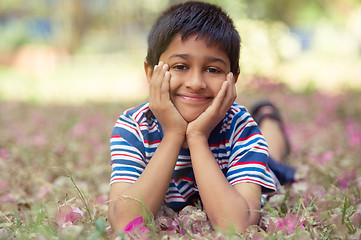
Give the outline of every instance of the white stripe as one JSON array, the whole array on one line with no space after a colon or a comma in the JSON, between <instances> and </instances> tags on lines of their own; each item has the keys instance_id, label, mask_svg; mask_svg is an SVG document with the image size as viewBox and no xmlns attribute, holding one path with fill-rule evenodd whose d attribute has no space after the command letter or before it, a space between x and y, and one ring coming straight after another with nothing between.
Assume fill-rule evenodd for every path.
<instances>
[{"instance_id":1,"label":"white stripe","mask_svg":"<svg viewBox=\"0 0 361 240\"><path fill-rule=\"evenodd\" d=\"M116 171L114 169L111 175L111 179L112 177L113 179L116 174L119 178L120 177L132 178L136 179L141 175L136 172L130 171ZM124 176L125 175L127 176Z\"/></svg>"},{"instance_id":2,"label":"white stripe","mask_svg":"<svg viewBox=\"0 0 361 240\"><path fill-rule=\"evenodd\" d=\"M261 172L255 171L247 171L246 175L244 176L242 176L245 172L234 173L227 177L228 180L233 179L232 182L236 181L240 179L250 178L251 179L257 180L261 182L265 182L263 181L267 180L271 182L274 180L271 177L266 175ZM259 176L259 178L252 176L248 176L250 175L254 175Z\"/></svg>"},{"instance_id":3,"label":"white stripe","mask_svg":"<svg viewBox=\"0 0 361 240\"><path fill-rule=\"evenodd\" d=\"M145 104L130 116L137 122L141 119L140 118L144 116L144 114L141 114L141 112L146 111L148 109L149 105L149 103L147 103ZM136 119L137 114L138 116Z\"/></svg>"},{"instance_id":4,"label":"white stripe","mask_svg":"<svg viewBox=\"0 0 361 240\"><path fill-rule=\"evenodd\" d=\"M250 116L251 115L247 112L244 112L241 117L237 118L236 122L235 122L234 126L237 128L233 129L232 134L230 137L230 141L235 142L238 138L239 137L234 135L237 133L240 134L243 132L239 130L243 128L243 127L248 125L248 123L250 127L251 126L257 125L253 122L250 123L251 119L252 118L248 118L248 120L246 122L243 122L244 120L246 118ZM244 123L240 124L241 122Z\"/></svg>"},{"instance_id":5,"label":"white stripe","mask_svg":"<svg viewBox=\"0 0 361 240\"><path fill-rule=\"evenodd\" d=\"M136 159L136 158L125 156L112 156L111 159L111 161L122 160L127 160L138 164L144 167L145 169L146 165L144 162L144 161ZM125 164L125 166L134 167L136 166L132 165ZM119 163L114 162L112 165L119 164Z\"/></svg>"},{"instance_id":6,"label":"white stripe","mask_svg":"<svg viewBox=\"0 0 361 240\"><path fill-rule=\"evenodd\" d=\"M235 151L233 153L230 157L230 166L231 166L236 163L235 159L237 159L241 158L250 151L255 152L264 153L267 157L269 152L261 149L254 148L257 146L258 147L265 148L265 146L260 146L260 142L261 143L267 144L266 143L263 139L260 139L260 140L252 144L246 145L245 147L241 147ZM235 147L239 145L244 145L240 143L237 143L237 145L235 145ZM242 151L243 152L245 153L242 155L240 155Z\"/></svg>"},{"instance_id":7,"label":"white stripe","mask_svg":"<svg viewBox=\"0 0 361 240\"><path fill-rule=\"evenodd\" d=\"M142 137L138 135L138 132L132 128L128 126L132 126L130 125L125 125L120 123L116 123L114 128L120 128L124 129L135 136L139 141L142 141ZM138 128L140 127L134 126L131 127ZM139 132L141 133L140 130Z\"/></svg>"},{"instance_id":8,"label":"white stripe","mask_svg":"<svg viewBox=\"0 0 361 240\"><path fill-rule=\"evenodd\" d=\"M122 149L121 152L124 148L124 150L130 150L137 153L138 154L131 153L133 154L129 154L129 151L124 151L125 154L137 156L142 159L144 159L144 157L142 153L136 148L132 146L129 146L129 143L122 138L114 138L110 141L112 142L117 141L121 142L125 142L127 144L125 145L112 145L110 146L111 154L114 154L114 149Z\"/></svg>"},{"instance_id":9,"label":"white stripe","mask_svg":"<svg viewBox=\"0 0 361 240\"><path fill-rule=\"evenodd\" d=\"M251 177L243 177L245 178L236 179L230 182L231 186L232 185L236 183L247 182L253 182L257 184L265 187L268 188L273 185L272 183L268 183L265 181L260 181L260 179ZM271 182L273 182L272 180ZM269 185L271 186L268 186Z\"/></svg>"}]
</instances>

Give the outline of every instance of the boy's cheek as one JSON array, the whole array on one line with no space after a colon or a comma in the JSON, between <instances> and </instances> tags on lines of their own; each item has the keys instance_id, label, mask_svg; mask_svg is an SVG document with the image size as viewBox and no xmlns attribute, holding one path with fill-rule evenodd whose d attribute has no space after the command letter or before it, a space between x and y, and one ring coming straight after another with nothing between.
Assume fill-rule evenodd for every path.
<instances>
[{"instance_id":1,"label":"boy's cheek","mask_svg":"<svg viewBox=\"0 0 361 240\"><path fill-rule=\"evenodd\" d=\"M177 87L181 85L180 78L174 74L175 73L170 72L170 91L171 91L177 88Z\"/></svg>"}]
</instances>

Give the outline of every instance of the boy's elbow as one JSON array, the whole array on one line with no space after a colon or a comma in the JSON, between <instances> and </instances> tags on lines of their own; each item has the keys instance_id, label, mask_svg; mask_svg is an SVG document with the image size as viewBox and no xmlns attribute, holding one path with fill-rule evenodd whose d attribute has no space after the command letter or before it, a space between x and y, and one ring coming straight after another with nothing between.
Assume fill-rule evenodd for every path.
<instances>
[{"instance_id":1,"label":"boy's elbow","mask_svg":"<svg viewBox=\"0 0 361 240\"><path fill-rule=\"evenodd\" d=\"M113 231L123 231L127 225L132 219L129 218L130 214L123 212L121 206L117 205L117 202L113 202L115 203L109 203L108 212L108 217L111 227Z\"/></svg>"},{"instance_id":2,"label":"boy's elbow","mask_svg":"<svg viewBox=\"0 0 361 240\"><path fill-rule=\"evenodd\" d=\"M256 225L259 223L260 215L258 212L249 212L248 214L244 215L239 215L232 219L218 218L210 219L211 221L212 226L216 229L218 229L222 232L228 235L228 234L231 235L243 232L245 229L252 225Z\"/></svg>"},{"instance_id":3,"label":"boy's elbow","mask_svg":"<svg viewBox=\"0 0 361 240\"><path fill-rule=\"evenodd\" d=\"M117 213L116 204L112 204L110 203L108 207L108 217L112 230L115 231L123 230L125 227L121 221L121 219Z\"/></svg>"}]
</instances>

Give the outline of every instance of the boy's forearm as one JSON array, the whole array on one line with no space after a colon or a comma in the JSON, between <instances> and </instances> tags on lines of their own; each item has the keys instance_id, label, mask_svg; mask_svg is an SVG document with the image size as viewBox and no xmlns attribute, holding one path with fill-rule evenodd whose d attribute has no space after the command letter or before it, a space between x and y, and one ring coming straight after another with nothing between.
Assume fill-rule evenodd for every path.
<instances>
[{"instance_id":1,"label":"boy's forearm","mask_svg":"<svg viewBox=\"0 0 361 240\"><path fill-rule=\"evenodd\" d=\"M236 188L230 185L222 172L211 151L208 145L207 139L203 138L195 139L188 141L191 155L193 168L200 195L208 216L213 226L221 228L222 231L227 232L235 228L236 231L241 231L248 227L249 225L254 224L258 221L259 214L257 212L249 210L256 210L254 206L249 206L245 198L246 196L239 193Z\"/></svg>"},{"instance_id":2,"label":"boy's forearm","mask_svg":"<svg viewBox=\"0 0 361 240\"><path fill-rule=\"evenodd\" d=\"M112 203L109 207L113 209L109 213L114 215L112 224L116 229L124 229L127 223L135 218L143 215L144 211L141 202L151 211L153 215L157 214L163 201L171 180L175 165L178 158L179 151L183 141L181 136L168 135L164 137L162 141L159 145L153 156L143 172L134 184L130 184L127 188L116 196L113 196Z\"/></svg>"}]
</instances>

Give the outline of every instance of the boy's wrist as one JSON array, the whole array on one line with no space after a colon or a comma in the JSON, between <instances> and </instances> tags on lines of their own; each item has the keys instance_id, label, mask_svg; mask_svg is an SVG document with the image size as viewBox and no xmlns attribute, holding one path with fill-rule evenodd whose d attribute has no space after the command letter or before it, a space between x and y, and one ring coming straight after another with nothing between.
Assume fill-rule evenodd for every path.
<instances>
[{"instance_id":1,"label":"boy's wrist","mask_svg":"<svg viewBox=\"0 0 361 240\"><path fill-rule=\"evenodd\" d=\"M183 143L183 142L185 138L185 132L180 130L178 131L170 131L164 132L164 135L163 140L167 140L168 139L176 143L177 142Z\"/></svg>"},{"instance_id":2,"label":"boy's wrist","mask_svg":"<svg viewBox=\"0 0 361 240\"><path fill-rule=\"evenodd\" d=\"M187 138L187 142L189 147L200 144L207 144L208 146L208 139L205 135L199 134L189 134L185 137Z\"/></svg>"}]
</instances>

